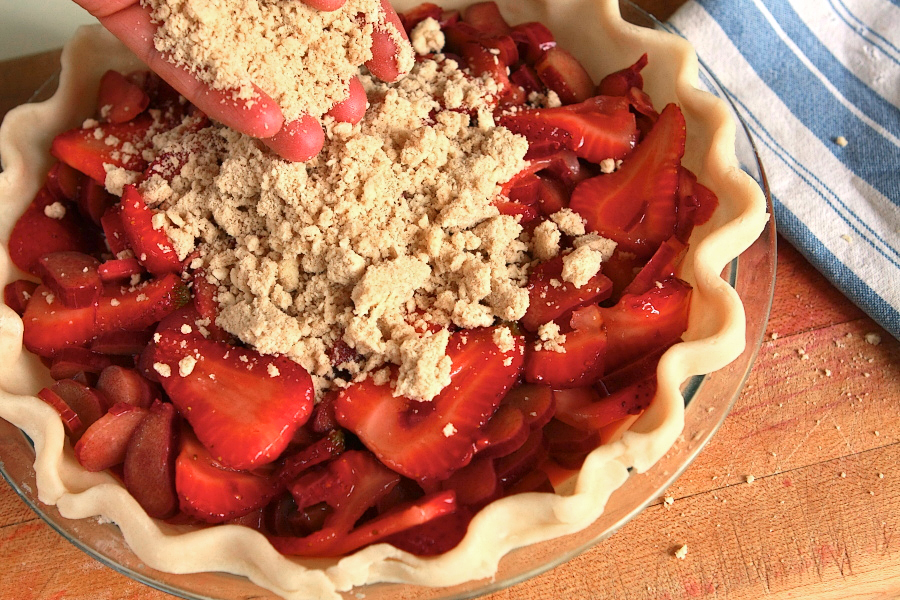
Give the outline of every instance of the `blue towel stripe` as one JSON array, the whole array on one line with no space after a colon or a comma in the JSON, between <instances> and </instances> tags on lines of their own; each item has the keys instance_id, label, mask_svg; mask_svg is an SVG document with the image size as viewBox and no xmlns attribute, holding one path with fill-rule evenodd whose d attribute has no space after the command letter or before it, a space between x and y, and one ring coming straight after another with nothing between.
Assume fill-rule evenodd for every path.
<instances>
[{"instance_id":1,"label":"blue towel stripe","mask_svg":"<svg viewBox=\"0 0 900 600\"><path fill-rule=\"evenodd\" d=\"M734 91L720 84L738 106L742 115L748 121L754 136L760 141L764 142L799 178L818 194L820 198L838 214L852 232L868 242L877 253L881 255L894 266L900 269L900 248L893 246L867 223L859 218L855 211L834 192L811 170L794 159L790 151L783 146L775 137L770 134L749 108L740 99ZM896 185L896 169L891 171L894 176L894 185ZM670 25L670 29L680 34L677 28ZM900 201L900 193L893 200ZM895 236L891 241L895 242L899 239ZM701 60L702 65L709 70L705 63ZM900 164L899 157L895 164Z\"/></svg>"},{"instance_id":2,"label":"blue towel stripe","mask_svg":"<svg viewBox=\"0 0 900 600\"><path fill-rule=\"evenodd\" d=\"M871 28L853 13L853 12L845 3L840 0L828 0L829 4L833 9L836 15L852 30L858 33L865 41L877 47L896 64L900 65L900 49L892 42L876 31Z\"/></svg>"},{"instance_id":3,"label":"blue towel stripe","mask_svg":"<svg viewBox=\"0 0 900 600\"><path fill-rule=\"evenodd\" d=\"M885 196L900 203L891 184L895 178L891 169L886 169L887 164L900 164L900 147L880 134L838 101L834 101L831 92L823 84L783 42L774 35L741 35L744 26L758 33L771 26L760 13L742 6L742 10L732 3L713 3L711 15L733 41L738 49L757 74L803 124L829 148L837 135L842 135L862 146L856 150L870 157L881 157L880 161L860 161L844 164ZM873 92L827 52L790 9L796 21L795 28L785 28L801 49L805 46L817 55L828 71L838 78L841 86L850 86L856 91L847 95L849 100L866 103L864 113L874 114L879 124L886 123L885 129L896 137L900 137L900 121L897 117L897 108ZM734 20L743 19L743 24L735 25ZM778 10L780 18L792 19L783 15Z\"/></svg>"},{"instance_id":4,"label":"blue towel stripe","mask_svg":"<svg viewBox=\"0 0 900 600\"><path fill-rule=\"evenodd\" d=\"M900 31L900 0L870 0L866 3L842 0L763 0L735 3L712 0L692 0L675 14L670 29L698 37L700 61L711 73L720 70L728 81L719 83L734 102L756 141L772 187L778 230L842 291L896 337L900 338L900 101L900 80L893 90L900 63L896 31ZM765 102L758 96L760 83L770 89L779 102ZM796 146L817 140L828 154ZM851 143L841 148L835 142L837 136L845 136ZM726 59L738 52L740 60ZM842 248L839 234L848 245Z\"/></svg>"}]
</instances>

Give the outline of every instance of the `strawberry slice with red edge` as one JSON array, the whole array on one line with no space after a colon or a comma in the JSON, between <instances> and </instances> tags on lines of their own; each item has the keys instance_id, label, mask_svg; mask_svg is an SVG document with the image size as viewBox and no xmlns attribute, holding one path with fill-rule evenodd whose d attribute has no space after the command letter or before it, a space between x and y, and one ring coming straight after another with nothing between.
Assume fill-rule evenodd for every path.
<instances>
[{"instance_id":1,"label":"strawberry slice with red edge","mask_svg":"<svg viewBox=\"0 0 900 600\"><path fill-rule=\"evenodd\" d=\"M347 451L323 467L302 477L291 488L298 508L304 509L325 503L331 508L320 530L303 537L270 537L273 546L284 554L306 556L334 556L343 555L390 536L403 532L456 510L455 494L449 491L432 494L392 508L366 521L359 523L361 517L390 493L400 482L400 477L380 463L368 451Z\"/></svg>"},{"instance_id":2,"label":"strawberry slice with red edge","mask_svg":"<svg viewBox=\"0 0 900 600\"><path fill-rule=\"evenodd\" d=\"M70 130L56 136L51 144L51 154L62 162L87 175L101 184L105 182L107 172L105 165L124 168L131 171L141 172L146 168L147 164L142 155L142 151L146 146L154 124L153 118L145 113L132 120L124 123L107 123L84 128Z\"/></svg>"},{"instance_id":3,"label":"strawberry slice with red edge","mask_svg":"<svg viewBox=\"0 0 900 600\"><path fill-rule=\"evenodd\" d=\"M530 347L526 348L525 369L525 380L531 383L540 383L557 388L565 388L578 387L592 384L600 378L604 371L607 348L607 337L599 307L595 305L589 305L574 312L570 320L570 326L563 329L565 341L560 343L565 351L559 353L553 349L543 348L539 350Z\"/></svg>"},{"instance_id":4,"label":"strawberry slice with red edge","mask_svg":"<svg viewBox=\"0 0 900 600\"><path fill-rule=\"evenodd\" d=\"M620 159L632 152L637 141L637 129L634 115L629 111L629 104L625 98L597 96L580 103L561 107L525 110L502 116L499 120L499 124L524 137L529 141L528 159L543 156L562 150L570 150L589 162L598 163L607 158Z\"/></svg>"},{"instance_id":5,"label":"strawberry slice with red edge","mask_svg":"<svg viewBox=\"0 0 900 600\"><path fill-rule=\"evenodd\" d=\"M310 376L300 365L286 358L260 354L255 351L205 339L196 334L182 334L168 330L159 333L157 342L148 348L141 360L142 364L152 365L161 384L177 409L189 422L197 436L218 463L233 469L250 469L270 463L279 457L288 445L295 432L308 418L312 409L314 392Z\"/></svg>"},{"instance_id":6,"label":"strawberry slice with red edge","mask_svg":"<svg viewBox=\"0 0 900 600\"><path fill-rule=\"evenodd\" d=\"M229 469L219 464L188 429L181 432L181 447L175 463L175 487L178 496L180 511L208 523L220 523L246 515L266 505L279 491L271 477L245 471Z\"/></svg>"},{"instance_id":7,"label":"strawberry slice with red edge","mask_svg":"<svg viewBox=\"0 0 900 600\"><path fill-rule=\"evenodd\" d=\"M377 385L369 378L342 391L335 402L335 411L339 423L356 434L365 445L386 465L397 472L420 481L440 480L469 463L474 453L476 440L502 399L519 377L523 363L521 338L516 335L514 348L502 353L493 338L496 327L460 331L453 334L446 351L452 362L450 384L431 401L423 402L395 396L390 384Z\"/></svg>"},{"instance_id":8,"label":"strawberry slice with red edge","mask_svg":"<svg viewBox=\"0 0 900 600\"><path fill-rule=\"evenodd\" d=\"M190 302L190 292L177 274L170 273L162 277L142 282L138 286L121 288L111 285L99 299L96 305L96 327L98 333L117 331L139 331L149 327Z\"/></svg>"},{"instance_id":9,"label":"strawberry slice with red edge","mask_svg":"<svg viewBox=\"0 0 900 600\"><path fill-rule=\"evenodd\" d=\"M689 284L675 277L670 277L660 282L645 293L638 295L628 294L623 296L615 306L608 308L600 308L607 332L607 370L611 372L679 339L687 328L692 288Z\"/></svg>"},{"instance_id":10,"label":"strawberry slice with red edge","mask_svg":"<svg viewBox=\"0 0 900 600\"><path fill-rule=\"evenodd\" d=\"M601 397L593 388L588 387L554 391L557 409L555 418L567 424L582 430L599 432L602 428L630 416L638 415L648 407L656 392L656 378L654 373L649 377L635 382L631 385L605 397Z\"/></svg>"},{"instance_id":11,"label":"strawberry slice with red edge","mask_svg":"<svg viewBox=\"0 0 900 600\"><path fill-rule=\"evenodd\" d=\"M612 282L605 276L599 272L580 288L576 288L572 283L566 282L562 279L563 257L558 256L536 266L530 275L526 288L529 293L529 306L520 322L527 331L535 332L541 325L563 317L572 310L590 303L598 303L608 298L612 291Z\"/></svg>"},{"instance_id":12,"label":"strawberry slice with red edge","mask_svg":"<svg viewBox=\"0 0 900 600\"><path fill-rule=\"evenodd\" d=\"M110 122L115 124L127 122L135 118L147 108L150 102L150 98L140 86L127 79L125 75L113 70L108 70L101 78L97 104L100 108L101 116Z\"/></svg>"},{"instance_id":13,"label":"strawberry slice with red edge","mask_svg":"<svg viewBox=\"0 0 900 600\"><path fill-rule=\"evenodd\" d=\"M169 239L165 232L154 227L153 222L154 211L149 208L138 190L132 184L124 187L121 203L121 219L123 231L127 240L127 244L133 251L135 256L148 271L156 275L181 272L182 264Z\"/></svg>"},{"instance_id":14,"label":"strawberry slice with red edge","mask_svg":"<svg viewBox=\"0 0 900 600\"><path fill-rule=\"evenodd\" d=\"M718 199L714 192L697 181L697 177L689 170L683 167L679 171L678 196L678 210L675 234L677 238L686 243L690 236L695 226L704 224L710 219L718 205Z\"/></svg>"},{"instance_id":15,"label":"strawberry slice with red edge","mask_svg":"<svg viewBox=\"0 0 900 600\"><path fill-rule=\"evenodd\" d=\"M73 203L54 194L46 185L40 189L31 203L15 224L10 234L8 245L11 260L21 270L34 274L37 261L46 253L65 251L74 251L92 254L103 247L102 241L82 219ZM60 219L48 215L57 215L62 212Z\"/></svg>"},{"instance_id":16,"label":"strawberry slice with red edge","mask_svg":"<svg viewBox=\"0 0 900 600\"><path fill-rule=\"evenodd\" d=\"M599 83L597 89L598 94L610 96L627 96L630 90L633 88L643 89L643 77L640 73L648 63L648 55L645 53L634 63L628 67L606 75Z\"/></svg>"},{"instance_id":17,"label":"strawberry slice with red edge","mask_svg":"<svg viewBox=\"0 0 900 600\"><path fill-rule=\"evenodd\" d=\"M680 163L685 147L685 121L680 109L671 103L663 111L653 128L618 170L612 173L599 175L581 182L572 193L570 207L586 220L586 228L616 241L621 249L648 258L659 245L674 233L677 217L676 196L678 188Z\"/></svg>"},{"instance_id":18,"label":"strawberry slice with red edge","mask_svg":"<svg viewBox=\"0 0 900 600\"><path fill-rule=\"evenodd\" d=\"M92 305L80 308L68 308L51 291L47 286L39 285L28 303L22 318L24 327L23 342L28 350L41 356L50 357L68 346L82 346L91 340L96 334L95 320L96 316L96 306Z\"/></svg>"}]
</instances>

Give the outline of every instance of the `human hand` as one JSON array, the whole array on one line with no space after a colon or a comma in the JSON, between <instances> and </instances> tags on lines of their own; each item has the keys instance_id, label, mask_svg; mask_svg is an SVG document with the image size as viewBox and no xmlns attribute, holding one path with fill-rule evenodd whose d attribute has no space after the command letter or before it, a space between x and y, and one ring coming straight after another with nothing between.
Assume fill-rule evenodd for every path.
<instances>
[{"instance_id":1,"label":"human hand","mask_svg":"<svg viewBox=\"0 0 900 600\"><path fill-rule=\"evenodd\" d=\"M257 138L285 159L301 162L314 157L321 149L324 142L324 133L318 119L309 114L286 123L278 104L268 95L257 87L258 97L251 102L235 100L231 91L215 89L197 79L187 68L170 62L154 46L154 36L157 27L151 20L149 10L140 5L140 0L74 0L99 20L102 25L119 39L155 72L201 110L214 119L233 129ZM401 74L397 61L398 49L394 38L387 26L392 25L405 40L406 35L398 16L387 0L380 0L386 16L383 25L373 33L371 50L373 57L365 64L372 74L385 81L395 81ZM361 119L367 107L367 99L361 83L354 77L349 84L349 96L326 113L337 121L356 123ZM341 8L347 0L302 0L306 5L317 10L332 11Z\"/></svg>"}]
</instances>

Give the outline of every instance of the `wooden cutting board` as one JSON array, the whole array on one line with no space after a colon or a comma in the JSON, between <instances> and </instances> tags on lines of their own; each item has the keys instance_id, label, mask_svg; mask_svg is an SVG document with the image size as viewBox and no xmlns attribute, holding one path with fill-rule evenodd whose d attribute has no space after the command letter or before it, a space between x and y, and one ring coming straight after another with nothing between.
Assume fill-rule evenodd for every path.
<instances>
[{"instance_id":1,"label":"wooden cutting board","mask_svg":"<svg viewBox=\"0 0 900 600\"><path fill-rule=\"evenodd\" d=\"M603 543L566 564L509 589L489 596L490 600L582 600L608 598L639 600L726 599L730 600L783 599L826 600L900 598L900 438L900 345L842 296L791 247L779 239L777 284L768 334L745 389L725 423L696 461L661 499ZM165 600L173 597L135 582L93 561L45 525L5 484L0 484L0 597L19 600ZM25 100L57 68L58 52L0 63L0 115ZM664 19L684 0L644 0L637 3ZM688 546L683 560L675 556L676 549Z\"/></svg>"}]
</instances>

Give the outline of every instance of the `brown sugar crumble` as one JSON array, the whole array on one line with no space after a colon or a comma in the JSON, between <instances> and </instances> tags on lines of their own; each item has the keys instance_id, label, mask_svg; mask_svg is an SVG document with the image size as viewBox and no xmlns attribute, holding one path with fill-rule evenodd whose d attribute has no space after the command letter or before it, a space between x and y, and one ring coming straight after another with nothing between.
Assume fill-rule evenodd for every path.
<instances>
[{"instance_id":1,"label":"brown sugar crumble","mask_svg":"<svg viewBox=\"0 0 900 600\"><path fill-rule=\"evenodd\" d=\"M402 83L387 85L362 76L372 106L358 125L328 122L325 148L306 164L284 162L253 139L217 125L193 132L186 127L153 139L157 156L191 156L171 181L156 173L142 184L141 191L150 206L160 211L154 224L167 232L180 258L197 255L208 281L216 286L220 312L216 324L266 354L283 354L301 363L315 378L320 391L398 364L395 393L418 399L432 399L449 381L448 334L445 329L432 334L430 325L470 328L521 319L529 303L524 285L534 256L516 219L499 213L493 203L501 185L525 168L526 139L494 125L491 115L470 117L492 103L497 87L491 80L469 77L451 60L422 59ZM328 350L340 340L358 353L359 359L339 365L341 377L329 360Z\"/></svg>"},{"instance_id":2,"label":"brown sugar crumble","mask_svg":"<svg viewBox=\"0 0 900 600\"><path fill-rule=\"evenodd\" d=\"M386 22L380 0L347 0L343 7L334 11L318 11L297 0L142 0L142 4L150 10L151 18L160 25L154 38L155 47L171 61L190 70L197 78L216 89L233 90L235 99L252 102L257 96L256 86L270 96L281 108L286 120L295 120L304 113L318 118L347 97L349 81L358 73L358 68L371 58L372 33L379 27L389 31L400 42L402 35ZM413 62L413 54L408 42L398 43L398 65L401 73L409 72Z\"/></svg>"},{"instance_id":3,"label":"brown sugar crumble","mask_svg":"<svg viewBox=\"0 0 900 600\"><path fill-rule=\"evenodd\" d=\"M489 76L473 76L443 54L422 54L404 79L392 84L379 82L357 65L366 60L372 28L381 17L379 0L348 0L343 11L316 14L315 28L345 36L344 45L327 51L348 66L346 78L359 76L370 105L359 124L340 123L323 116L326 142L320 154L303 164L283 160L257 140L195 116L166 132L152 131L142 157L155 166L138 188L154 214L152 226L166 233L177 255L215 287L219 313L215 324L262 353L283 355L298 362L312 375L318 394L370 377L378 384L391 383L395 394L419 400L432 400L450 382L449 327L468 329L521 320L530 304L526 282L534 264L561 254L562 235L569 237L575 249L564 254L562 280L583 287L615 250L615 243L585 229L583 218L564 208L529 234L516 217L503 215L494 204L504 184L526 168L528 142L493 121L499 88ZM215 23L229 35L250 39L274 28L264 22L222 24L236 9L236 0L223 0L213 6L191 0L146 0L164 24L156 44L168 34L175 41L195 38ZM163 47L174 56L208 69L197 55L218 65L210 71L218 85L238 87L251 80L271 95L261 71L254 71L252 54L271 51L272 38L261 39L255 48L234 49L234 64L249 64L244 73L225 75L229 62L212 36L203 48ZM252 1L254 19L285 19L287 29L309 9L295 0ZM335 71L292 42L280 41L298 56L271 54L273 64L320 65L334 81ZM410 36L420 53L438 51L443 41L432 23L424 23ZM114 193L141 179L141 174L110 166L105 185ZM271 84L293 95L304 85L319 86L317 79L280 73ZM566 335L547 326L537 342L545 350L560 352ZM494 339L500 349L511 347L513 334L503 327ZM336 97L311 101L317 106L331 105ZM195 324L201 331L212 325L207 321ZM310 112L301 102L291 110Z\"/></svg>"}]
</instances>

